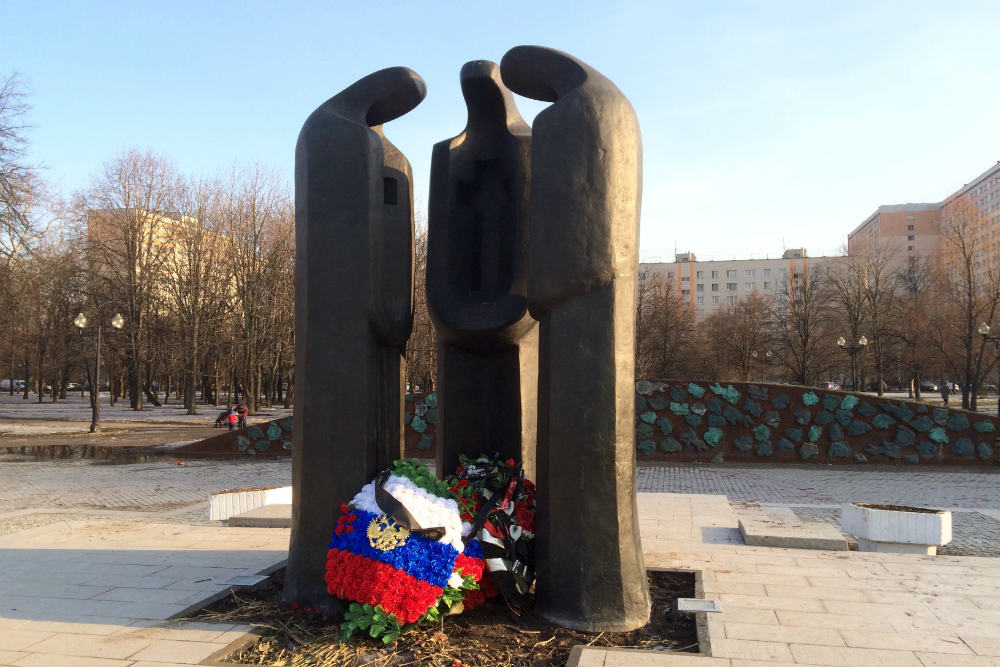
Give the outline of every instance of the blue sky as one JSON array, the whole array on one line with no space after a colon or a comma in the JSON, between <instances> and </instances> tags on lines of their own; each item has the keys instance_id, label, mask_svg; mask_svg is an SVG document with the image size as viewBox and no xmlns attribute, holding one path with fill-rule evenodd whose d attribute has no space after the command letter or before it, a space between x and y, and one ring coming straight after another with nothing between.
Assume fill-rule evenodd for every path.
<instances>
[{"instance_id":1,"label":"blue sky","mask_svg":"<svg viewBox=\"0 0 1000 667\"><path fill-rule=\"evenodd\" d=\"M785 247L807 247L813 255L837 251L850 231L881 204L940 200L1000 160L1000 92L995 71L1000 58L1000 2L621 2L605 1L470 3L423 1L342 2L44 1L0 0L5 26L0 44L0 76L19 70L29 91L31 159L44 165L51 187L65 196L85 187L104 162L125 147L149 148L172 159L182 172L193 175L221 173L234 164L262 162L291 184L295 140L301 124L316 106L360 77L384 67L405 64L427 81L428 97L413 112L386 126L386 134L413 163L417 212L425 211L431 145L461 132L466 118L457 75L463 63L477 58L497 61L514 44L543 44L574 54L613 80L636 107L643 135L645 188L639 252L644 260L671 259L674 251L694 251L700 259L776 255ZM519 99L521 112L529 121L543 105Z\"/></svg>"}]
</instances>

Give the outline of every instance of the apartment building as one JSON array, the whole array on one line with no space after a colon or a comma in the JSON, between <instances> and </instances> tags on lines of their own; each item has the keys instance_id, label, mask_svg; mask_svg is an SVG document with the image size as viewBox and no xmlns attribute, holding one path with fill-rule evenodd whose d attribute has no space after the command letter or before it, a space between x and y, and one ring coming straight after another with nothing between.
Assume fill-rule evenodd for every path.
<instances>
[{"instance_id":1,"label":"apartment building","mask_svg":"<svg viewBox=\"0 0 1000 667\"><path fill-rule=\"evenodd\" d=\"M676 253L674 263L640 263L640 280L651 280L655 276L676 291L677 295L691 305L699 317L706 316L731 304L737 303L741 297L756 293L766 296L773 296L791 280L802 279L808 272L821 269L838 258L832 257L809 257L805 248L785 250L780 258L722 260L718 261L698 261L694 253Z\"/></svg>"},{"instance_id":2,"label":"apartment building","mask_svg":"<svg viewBox=\"0 0 1000 667\"><path fill-rule=\"evenodd\" d=\"M855 255L862 254L872 247L877 247L891 253L894 265L904 265L909 257L930 257L938 250L940 238L941 203L910 203L897 205L882 205L848 235L848 254Z\"/></svg>"}]
</instances>

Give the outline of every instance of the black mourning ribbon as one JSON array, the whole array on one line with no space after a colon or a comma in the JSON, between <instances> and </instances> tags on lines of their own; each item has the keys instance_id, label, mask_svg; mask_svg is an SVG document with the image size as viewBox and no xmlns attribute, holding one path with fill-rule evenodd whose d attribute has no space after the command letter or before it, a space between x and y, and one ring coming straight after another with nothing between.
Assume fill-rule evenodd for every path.
<instances>
[{"instance_id":1,"label":"black mourning ribbon","mask_svg":"<svg viewBox=\"0 0 1000 667\"><path fill-rule=\"evenodd\" d=\"M404 506L383 487L391 474L389 470L384 470L375 477L375 496L376 504L383 513L397 523L413 533L434 541L439 540L445 533L444 527L433 527L423 528Z\"/></svg>"}]
</instances>

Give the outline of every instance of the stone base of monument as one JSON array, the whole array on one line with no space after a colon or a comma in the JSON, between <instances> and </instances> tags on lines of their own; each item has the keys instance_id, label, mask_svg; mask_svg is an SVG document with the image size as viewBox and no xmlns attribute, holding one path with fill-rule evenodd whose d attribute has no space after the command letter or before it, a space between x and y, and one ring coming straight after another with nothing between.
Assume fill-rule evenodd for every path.
<instances>
[{"instance_id":1,"label":"stone base of monument","mask_svg":"<svg viewBox=\"0 0 1000 667\"><path fill-rule=\"evenodd\" d=\"M226 522L228 526L238 527L291 528L291 504L268 504L231 517Z\"/></svg>"},{"instance_id":2,"label":"stone base of monument","mask_svg":"<svg viewBox=\"0 0 1000 667\"><path fill-rule=\"evenodd\" d=\"M269 505L291 504L292 486L227 490L211 494L210 498L209 519L215 521L223 521L252 510Z\"/></svg>"},{"instance_id":3,"label":"stone base of monument","mask_svg":"<svg viewBox=\"0 0 1000 667\"><path fill-rule=\"evenodd\" d=\"M842 530L857 537L860 551L937 555L937 547L947 544L952 538L952 519L950 511L904 506L853 503L842 506L841 519Z\"/></svg>"},{"instance_id":4,"label":"stone base of monument","mask_svg":"<svg viewBox=\"0 0 1000 667\"><path fill-rule=\"evenodd\" d=\"M790 508L782 507L762 507L755 503L747 503L733 508L739 517L739 530L745 543L750 546L846 551L849 547L846 538L835 526L815 521L801 521Z\"/></svg>"}]
</instances>

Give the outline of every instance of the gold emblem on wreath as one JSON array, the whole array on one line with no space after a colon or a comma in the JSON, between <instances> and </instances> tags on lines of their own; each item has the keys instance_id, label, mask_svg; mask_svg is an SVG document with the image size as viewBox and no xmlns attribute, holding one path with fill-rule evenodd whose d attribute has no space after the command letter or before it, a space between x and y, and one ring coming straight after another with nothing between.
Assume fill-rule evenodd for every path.
<instances>
[{"instance_id":1,"label":"gold emblem on wreath","mask_svg":"<svg viewBox=\"0 0 1000 667\"><path fill-rule=\"evenodd\" d=\"M408 529L397 524L385 516L380 516L373 519L369 524L367 530L367 536L371 546L382 551L390 551L405 544L410 533Z\"/></svg>"}]
</instances>

